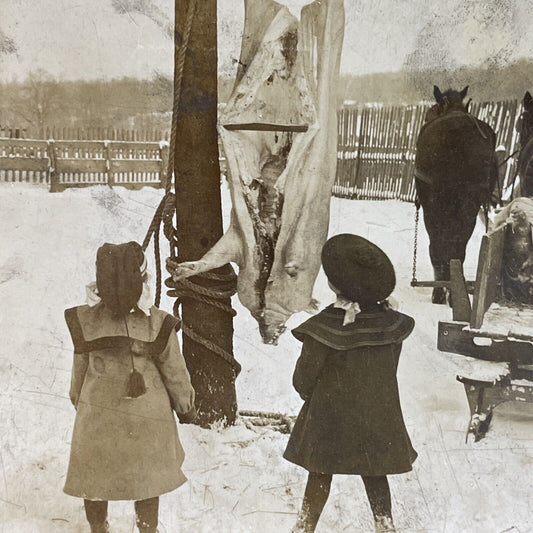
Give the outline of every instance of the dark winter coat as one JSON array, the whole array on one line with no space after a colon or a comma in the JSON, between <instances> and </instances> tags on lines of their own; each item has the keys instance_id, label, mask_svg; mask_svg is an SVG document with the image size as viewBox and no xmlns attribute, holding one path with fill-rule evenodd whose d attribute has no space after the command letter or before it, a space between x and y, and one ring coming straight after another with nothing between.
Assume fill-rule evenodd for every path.
<instances>
[{"instance_id":1,"label":"dark winter coat","mask_svg":"<svg viewBox=\"0 0 533 533\"><path fill-rule=\"evenodd\" d=\"M195 417L194 393L175 331L179 323L174 317L152 306L149 317L138 311L127 316L127 323L130 339L126 334L124 319L114 319L102 303L94 307L82 306L65 312L75 349L70 396L77 410L67 477L64 490L67 494L92 500L143 500L174 490L187 480L180 468L184 459L184 452L180 443L173 409L184 422ZM126 394L132 356L136 367L142 374L147 388L145 395L127 399Z\"/></svg>"},{"instance_id":2,"label":"dark winter coat","mask_svg":"<svg viewBox=\"0 0 533 533\"><path fill-rule=\"evenodd\" d=\"M381 307L358 314L354 323L343 326L344 310L328 307L292 332L303 343L302 352L295 369L293 380L294 386L305 402L290 437L284 458L313 472L375 476L402 473L410 470L417 455L411 444L404 422L400 405L396 373L402 342L414 328L414 319L395 311Z\"/></svg>"}]
</instances>

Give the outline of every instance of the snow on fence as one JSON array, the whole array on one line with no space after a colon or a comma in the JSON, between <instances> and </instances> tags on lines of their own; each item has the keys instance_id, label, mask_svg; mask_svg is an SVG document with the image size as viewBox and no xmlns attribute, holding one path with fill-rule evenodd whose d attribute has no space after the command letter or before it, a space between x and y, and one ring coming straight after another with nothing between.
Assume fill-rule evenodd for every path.
<instances>
[{"instance_id":1,"label":"snow on fence","mask_svg":"<svg viewBox=\"0 0 533 533\"><path fill-rule=\"evenodd\" d=\"M360 199L398 199L413 202L416 194L414 183L414 166L417 138L430 104L420 104L388 107L378 105L359 107L348 106L339 111L338 148L337 174L333 190L335 196ZM521 113L521 104L515 100L497 102L475 103L470 107L473 114L491 125L497 134L497 145L505 145L508 156L516 150L518 137L515 125ZM507 163L505 181L506 185L515 176L516 159L512 158Z\"/></svg>"},{"instance_id":2,"label":"snow on fence","mask_svg":"<svg viewBox=\"0 0 533 533\"><path fill-rule=\"evenodd\" d=\"M168 144L164 142L94 141L86 141L40 140L0 138L0 181L9 182L50 183L50 192L58 192L70 187L83 187L97 184L120 185L130 188L139 188L145 186L162 187L168 162Z\"/></svg>"}]
</instances>

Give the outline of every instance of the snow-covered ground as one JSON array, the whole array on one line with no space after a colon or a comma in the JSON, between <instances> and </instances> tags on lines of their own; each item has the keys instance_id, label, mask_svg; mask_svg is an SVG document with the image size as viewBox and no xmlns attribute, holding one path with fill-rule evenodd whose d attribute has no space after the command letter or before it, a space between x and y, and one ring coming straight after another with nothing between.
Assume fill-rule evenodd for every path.
<instances>
[{"instance_id":1,"label":"snow-covered ground","mask_svg":"<svg viewBox=\"0 0 533 533\"><path fill-rule=\"evenodd\" d=\"M162 192L147 188L136 192L98 187L51 194L35 185L3 184L0 188L0 312L0 532L5 533L88 532L81 501L62 493L74 415L68 396L72 348L63 317L63 309L84 302L84 285L93 279L95 250L105 241L142 240ZM414 216L414 206L394 201L376 202L332 199L330 234L349 232L361 234L384 248L395 264L399 282L394 295L403 311L416 317L416 329L404 345L398 375L406 423L419 456L412 473L390 477L395 518L399 532L533 532L533 409L528 404L498 407L486 440L464 443L469 414L464 389L455 379L456 372L475 372L476 362L436 351L437 321L451 317L449 308L430 304L430 289L410 289ZM281 458L288 436L263 428L251 430L239 422L234 428L205 430L189 425L179 427L186 455L184 469L190 481L178 490L161 498L160 533L217 532L289 532L295 520L306 481L306 472ZM300 344L287 332L276 347L262 345L254 320L236 300L235 353L244 368L237 382L239 407L296 414L302 402L291 386L292 373ZM319 525L318 532L370 532L374 528L361 481L352 475L335 477L331 494ZM113 533L134 532L133 505L125 501L110 504L110 520ZM473 279L482 229L479 224L468 250L466 276ZM420 230L419 279L431 277L424 226ZM321 273L316 284L316 296L324 306L333 298ZM307 317L304 313L290 318L291 328ZM229 215L228 196L225 190L225 217ZM162 308L170 309L170 301L165 299Z\"/></svg>"}]
</instances>

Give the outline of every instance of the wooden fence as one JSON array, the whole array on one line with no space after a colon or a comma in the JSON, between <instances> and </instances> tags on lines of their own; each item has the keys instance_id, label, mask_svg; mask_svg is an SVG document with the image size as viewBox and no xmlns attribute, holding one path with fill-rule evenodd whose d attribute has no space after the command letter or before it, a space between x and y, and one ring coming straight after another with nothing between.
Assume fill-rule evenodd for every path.
<instances>
[{"instance_id":1,"label":"wooden fence","mask_svg":"<svg viewBox=\"0 0 533 533\"><path fill-rule=\"evenodd\" d=\"M129 129L110 127L104 127L82 128L53 126L40 129L34 128L27 129L13 126L0 125L0 138L4 138L41 139L46 140L50 139L59 140L95 140L157 142L161 140L169 141L170 131L165 129Z\"/></svg>"},{"instance_id":2,"label":"wooden fence","mask_svg":"<svg viewBox=\"0 0 533 533\"><path fill-rule=\"evenodd\" d=\"M388 107L380 106L346 107L339 111L338 156L337 174L333 194L340 197L363 199L398 199L406 201L414 201L415 196L414 175L414 166L417 138L430 104L421 104L414 106L398 106ZM515 128L516 122L521 112L521 104L515 100L498 102L476 103L471 106L471 113L490 124L496 132L498 137L497 144L505 146L509 155L515 151L518 140L518 136ZM517 162L514 158L508 161L506 169L506 184L514 176Z\"/></svg>"},{"instance_id":3,"label":"wooden fence","mask_svg":"<svg viewBox=\"0 0 533 533\"><path fill-rule=\"evenodd\" d=\"M43 140L0 138L0 181L27 181L51 184L51 190L62 190L69 187L116 183L130 187L161 186L168 159L168 148L155 141L168 137L168 132L123 130L112 128L95 128L91 130L52 129L45 130ZM337 175L333 189L334 196L362 199L395 199L415 201L414 166L417 138L430 104L412 106L380 106L346 107L339 111ZM491 125L498 135L497 144L506 146L507 154L512 154L516 149L518 138L515 126L521 111L521 104L514 100L472 104L471 112ZM505 171L507 185L516 172L516 157L508 161ZM221 170L226 173L226 161L221 148ZM95 135L99 140L72 140Z\"/></svg>"},{"instance_id":4,"label":"wooden fence","mask_svg":"<svg viewBox=\"0 0 533 533\"><path fill-rule=\"evenodd\" d=\"M102 140L117 141L140 142L157 142L161 140L169 140L170 131L155 129L129 129L110 127L77 128L73 127L54 127L48 127L40 131L38 137L43 139L66 140Z\"/></svg>"},{"instance_id":5,"label":"wooden fence","mask_svg":"<svg viewBox=\"0 0 533 533\"><path fill-rule=\"evenodd\" d=\"M160 187L164 185L164 178L168 162L168 144L156 142L102 141L79 141L12 139L0 139L0 181L15 182L49 183L51 192L61 191L70 187L83 187L98 184L118 184L130 188L140 188L144 186Z\"/></svg>"}]
</instances>

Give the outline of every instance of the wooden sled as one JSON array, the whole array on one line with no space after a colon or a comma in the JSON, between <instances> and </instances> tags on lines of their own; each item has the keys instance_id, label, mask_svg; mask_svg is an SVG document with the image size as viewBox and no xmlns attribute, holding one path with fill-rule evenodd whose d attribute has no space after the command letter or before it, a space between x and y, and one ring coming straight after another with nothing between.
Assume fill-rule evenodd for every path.
<instances>
[{"instance_id":1,"label":"wooden sled","mask_svg":"<svg viewBox=\"0 0 533 533\"><path fill-rule=\"evenodd\" d=\"M504 243L508 225L502 225L484 236L481 245L472 303L469 297L460 262L456 260L450 261L453 320L449 322L438 322L438 350L446 352L460 354L488 361L509 363L507 374L493 381L486 381L458 375L456 379L464 385L471 416L466 436L473 434L476 442L483 438L488 431L495 407L506 401L533 402L533 306L510 304L504 301L501 277Z\"/></svg>"}]
</instances>

